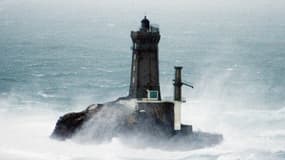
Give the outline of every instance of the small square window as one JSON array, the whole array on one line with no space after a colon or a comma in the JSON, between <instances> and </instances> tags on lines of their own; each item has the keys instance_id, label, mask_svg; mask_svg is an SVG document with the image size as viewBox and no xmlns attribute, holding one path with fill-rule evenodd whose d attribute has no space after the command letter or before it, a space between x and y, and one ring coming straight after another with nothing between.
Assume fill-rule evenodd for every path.
<instances>
[{"instance_id":1,"label":"small square window","mask_svg":"<svg viewBox=\"0 0 285 160\"><path fill-rule=\"evenodd\" d=\"M148 93L148 99L154 100L158 100L158 91L156 90L149 90L147 91Z\"/></svg>"}]
</instances>

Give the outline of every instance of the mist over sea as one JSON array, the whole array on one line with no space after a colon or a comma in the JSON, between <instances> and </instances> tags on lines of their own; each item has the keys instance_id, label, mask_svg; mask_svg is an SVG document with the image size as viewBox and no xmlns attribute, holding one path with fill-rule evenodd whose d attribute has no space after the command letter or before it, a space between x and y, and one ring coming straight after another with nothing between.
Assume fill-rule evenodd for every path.
<instances>
[{"instance_id":1,"label":"mist over sea","mask_svg":"<svg viewBox=\"0 0 285 160\"><path fill-rule=\"evenodd\" d=\"M149 160L262 160L285 160L285 0L254 0L250 1L240 0L179 0L175 1L167 0L146 1L126 0L0 0L0 160L7 160ZM151 22L160 25L161 40L159 44L160 78L162 97L172 96L173 92L172 80L174 76L174 65L183 65L183 79L193 84L195 89L183 88L183 94L187 101L183 106L182 122L193 125L195 131L223 134L223 142L211 146L211 141L205 142L203 148L179 150L180 142L165 151L165 146L155 146L133 147L125 144L118 138L100 144L77 140L57 141L49 138L58 118L66 112L81 111L91 104L107 102L128 94L131 59L131 48L130 30L137 30L144 15L148 16Z\"/></svg>"}]
</instances>

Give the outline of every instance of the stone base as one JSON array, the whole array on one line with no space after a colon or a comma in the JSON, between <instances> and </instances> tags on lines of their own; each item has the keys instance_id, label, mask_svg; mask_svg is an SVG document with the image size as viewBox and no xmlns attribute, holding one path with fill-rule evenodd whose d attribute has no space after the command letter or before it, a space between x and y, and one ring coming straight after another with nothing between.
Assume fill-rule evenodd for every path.
<instances>
[{"instance_id":1,"label":"stone base","mask_svg":"<svg viewBox=\"0 0 285 160\"><path fill-rule=\"evenodd\" d=\"M106 139L105 134L116 136L121 134L125 135L132 134L147 134L155 136L162 136L167 137L175 135L173 120L174 122L174 104L170 102L156 103L138 103L137 108L131 108L122 104L119 100L112 102L103 104L93 105L88 106L84 111L73 113L69 113L59 118L57 122L54 130L51 137L63 140L67 138L70 138L83 128L84 129L93 128L93 132L96 132L94 138L101 138ZM180 133L184 135L192 133L192 126L182 125ZM106 138L112 138L111 136Z\"/></svg>"}]
</instances>

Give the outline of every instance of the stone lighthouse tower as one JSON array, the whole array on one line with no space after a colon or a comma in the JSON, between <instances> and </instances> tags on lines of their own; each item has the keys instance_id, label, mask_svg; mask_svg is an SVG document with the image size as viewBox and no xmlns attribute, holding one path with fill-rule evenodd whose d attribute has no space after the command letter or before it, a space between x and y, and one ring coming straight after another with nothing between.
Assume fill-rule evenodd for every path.
<instances>
[{"instance_id":1,"label":"stone lighthouse tower","mask_svg":"<svg viewBox=\"0 0 285 160\"><path fill-rule=\"evenodd\" d=\"M160 38L159 28L150 25L149 20L145 17L141 22L141 26L139 31L131 31L131 36L133 44L132 49L132 59L131 76L129 94L129 98L135 98L139 99L149 97L159 100L161 99L160 87L159 82L159 75L158 52L158 45Z\"/></svg>"}]
</instances>

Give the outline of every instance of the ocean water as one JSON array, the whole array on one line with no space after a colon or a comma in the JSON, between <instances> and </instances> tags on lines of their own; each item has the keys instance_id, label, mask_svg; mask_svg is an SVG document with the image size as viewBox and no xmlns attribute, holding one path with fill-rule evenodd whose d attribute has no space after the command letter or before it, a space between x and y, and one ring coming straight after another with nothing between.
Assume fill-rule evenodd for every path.
<instances>
[{"instance_id":1,"label":"ocean water","mask_svg":"<svg viewBox=\"0 0 285 160\"><path fill-rule=\"evenodd\" d=\"M0 0L0 160L88 160L95 159L110 160L150 160L157 159L174 160L178 159L217 160L281 160L285 159L285 24L285 2L281 0L270 1L266 0L240 1L236 0L194 1L179 0L175 1L165 0L150 1L120 0L81 0ZM188 101L183 106L182 121L193 125L195 132L217 133L223 135L223 141L211 145L211 138L193 145L204 147L180 149L181 142L173 142L171 147L146 145L142 147L134 147L126 144L119 138L114 138L110 141L97 144L73 139L65 141L57 141L49 138L58 117L67 112L80 111L90 104L107 102L128 94L131 59L131 47L130 30L137 30L144 15L148 16L151 22L160 25L161 38L160 45L160 83L163 97L172 96L172 80L174 76L174 65L183 65L183 79L193 84L195 89L183 88L183 94Z\"/></svg>"}]
</instances>

